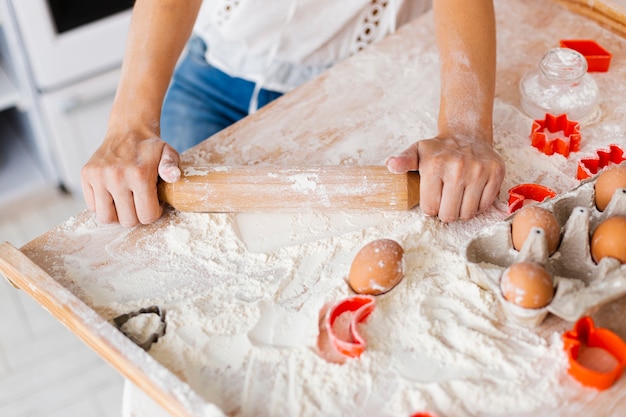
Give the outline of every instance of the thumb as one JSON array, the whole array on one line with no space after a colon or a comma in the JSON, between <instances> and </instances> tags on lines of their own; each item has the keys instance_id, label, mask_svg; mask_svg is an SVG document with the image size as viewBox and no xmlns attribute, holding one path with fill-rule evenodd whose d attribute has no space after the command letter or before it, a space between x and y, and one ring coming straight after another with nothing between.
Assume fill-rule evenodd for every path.
<instances>
[{"instance_id":1,"label":"thumb","mask_svg":"<svg viewBox=\"0 0 626 417\"><path fill-rule=\"evenodd\" d=\"M389 171L393 173L399 174L404 173L410 171L417 171L419 167L418 142L416 142L408 148L398 155L390 157L386 160L386 165Z\"/></svg>"},{"instance_id":2,"label":"thumb","mask_svg":"<svg viewBox=\"0 0 626 417\"><path fill-rule=\"evenodd\" d=\"M181 176L181 171L178 165L180 160L178 152L168 144L164 145L162 153L161 158L159 162L158 171L159 176L166 182L171 183L175 182L179 180Z\"/></svg>"}]
</instances>

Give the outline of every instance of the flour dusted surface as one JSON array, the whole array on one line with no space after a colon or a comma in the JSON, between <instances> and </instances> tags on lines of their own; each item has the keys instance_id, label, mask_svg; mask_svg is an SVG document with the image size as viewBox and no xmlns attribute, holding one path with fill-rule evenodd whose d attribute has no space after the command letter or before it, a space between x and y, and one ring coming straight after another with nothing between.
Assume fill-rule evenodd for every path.
<instances>
[{"instance_id":1,"label":"flour dusted surface","mask_svg":"<svg viewBox=\"0 0 626 417\"><path fill-rule=\"evenodd\" d=\"M560 39L579 33L594 37L609 50L625 44L593 25L585 26L559 8L537 1L497 1L498 25L509 25L498 40L498 89L494 113L495 145L507 164L507 174L496 206L472 221L446 225L422 215L419 208L403 213L323 213L267 215L241 214L194 214L169 211L154 225L132 229L97 226L86 212L60 226L56 238L46 243L51 262L50 274L107 319L156 304L166 311L167 331L148 353L178 376L207 401L217 404L228 416L342 416L406 417L422 409L443 416L550 416L593 415L593 404L618 404L626 379L604 393L585 389L568 377L560 334L573 325L551 316L540 327L529 329L509 323L494 295L471 281L460 249L480 231L506 218L507 189L522 183L539 183L561 193L576 187L576 161L612 143L624 144L624 57L615 53L610 73L594 75L600 88L599 116L581 126L581 151L568 157L543 155L530 145L528 137L532 121L519 110L518 78ZM259 112L252 116L254 122L237 125L182 158L192 165L283 164L382 164L386 157L405 148L413 140L435 135L438 88L437 58L430 20L425 20L397 43L387 43L388 55L365 51L351 60L351 79L327 77L316 83L309 102L302 95L284 96L285 112ZM363 355L342 365L327 362L316 352L319 312L325 305L352 295L345 280L353 257L364 244L379 238L395 239L405 250L405 278L391 291L376 298L377 306L361 329L369 345ZM599 314L623 315L624 301L605 306ZM387 106L409 90L412 94L403 105ZM341 109L325 104L344 96L349 98ZM527 33L529 23L540 22L542 30ZM375 84L367 80L375 66L378 76ZM372 86L358 90L349 83ZM416 44L410 39L426 39Z\"/></svg>"},{"instance_id":2,"label":"flour dusted surface","mask_svg":"<svg viewBox=\"0 0 626 417\"><path fill-rule=\"evenodd\" d=\"M478 230L503 218L504 212L495 209L470 223L446 225L415 212L378 214L384 221L374 226L305 243L285 245L269 253L250 253L237 235L235 215L167 212L159 231L136 240L138 229L100 228L90 220L68 221L63 228L76 241L89 237L92 250L105 249L100 257L86 249L65 256L63 268L71 277L74 269L91 269L90 277L79 285L90 290L91 304L107 318L156 304L167 312L167 331L148 353L188 383L196 392L232 416L407 416L418 410L429 410L443 416L506 416L556 408L571 399L567 387L566 363L559 334L566 324L553 319L539 332L509 324L492 294L469 281L466 266L458 248ZM345 281L352 258L365 242L384 237L398 241L405 249L405 279L389 293L377 297L377 307L361 330L369 344L365 354L342 365L326 362L316 351L319 314L324 305L352 295ZM298 215L285 215L285 221L298 221ZM351 214L328 214L329 217L345 216L347 222Z\"/></svg>"}]
</instances>

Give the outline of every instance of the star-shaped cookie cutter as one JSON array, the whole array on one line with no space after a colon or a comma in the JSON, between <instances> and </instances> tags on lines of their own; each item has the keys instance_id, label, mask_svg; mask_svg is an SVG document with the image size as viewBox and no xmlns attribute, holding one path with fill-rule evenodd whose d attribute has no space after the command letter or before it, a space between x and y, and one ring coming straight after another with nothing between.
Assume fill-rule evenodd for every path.
<instances>
[{"instance_id":1,"label":"star-shaped cookie cutter","mask_svg":"<svg viewBox=\"0 0 626 417\"><path fill-rule=\"evenodd\" d=\"M596 41L588 39L565 39L560 41L560 46L563 47L575 50L584 56L588 65L587 72L607 72L609 68L612 56L612 54L597 43Z\"/></svg>"},{"instance_id":2,"label":"star-shaped cookie cutter","mask_svg":"<svg viewBox=\"0 0 626 417\"><path fill-rule=\"evenodd\" d=\"M609 388L620 378L626 365L626 344L619 336L607 329L595 327L593 320L588 316L584 316L576 322L573 329L563 334L564 349L568 356L569 360L569 374L584 385L590 387L602 390ZM578 361L581 350L586 347L598 348L603 350L614 358L616 363L612 370L604 372L589 368Z\"/></svg>"},{"instance_id":3,"label":"star-shaped cookie cutter","mask_svg":"<svg viewBox=\"0 0 626 417\"><path fill-rule=\"evenodd\" d=\"M568 157L570 153L579 151L581 139L580 126L578 122L568 120L567 115L563 114L557 116L547 113L544 120L534 120L533 123L530 136L532 146L549 156L555 153ZM551 134L548 136L545 132L546 130Z\"/></svg>"},{"instance_id":4,"label":"star-shaped cookie cutter","mask_svg":"<svg viewBox=\"0 0 626 417\"><path fill-rule=\"evenodd\" d=\"M581 159L578 163L577 174L577 179L583 180L596 174L604 168L613 164L619 164L626 160L626 152L619 146L615 144L611 144L607 149L598 149L596 152L597 156L595 157Z\"/></svg>"},{"instance_id":5,"label":"star-shaped cookie cutter","mask_svg":"<svg viewBox=\"0 0 626 417\"><path fill-rule=\"evenodd\" d=\"M556 196L557 193L549 188L542 185L528 183L526 184L520 184L509 189L508 212L510 214L521 208L526 204L530 202L542 202L548 198L552 198Z\"/></svg>"}]
</instances>

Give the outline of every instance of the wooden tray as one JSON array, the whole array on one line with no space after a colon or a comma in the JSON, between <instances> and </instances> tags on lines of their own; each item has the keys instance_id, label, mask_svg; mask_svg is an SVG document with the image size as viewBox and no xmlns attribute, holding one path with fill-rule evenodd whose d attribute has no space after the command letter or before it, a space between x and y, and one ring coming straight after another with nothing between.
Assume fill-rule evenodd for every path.
<instances>
[{"instance_id":1,"label":"wooden tray","mask_svg":"<svg viewBox=\"0 0 626 417\"><path fill-rule=\"evenodd\" d=\"M384 41L343 62L318 79L312 81L184 154L183 159L188 165L266 163L278 165L343 164L355 163L381 165L389 154L400 151L412 141L436 132L436 109L411 116L420 118L413 123L407 113L407 90L419 94L437 94L437 83L414 79L409 71L397 71L408 63L430 75L437 73L436 62L421 62L417 66L412 60L435 49L430 18L406 26ZM0 272L38 302L123 375L134 383L175 417L224 416L222 412L199 395L177 376L124 336L80 297L54 279L53 268L45 259L47 242L64 236L54 229L19 250L7 243L0 245ZM553 20L562 17L577 19L579 24L566 37L601 38L603 46L613 52L626 49L624 40L589 22L586 17L576 15L554 4L540 0L500 0L495 2L500 10L515 8L519 14L503 13L498 19L498 29L511 43L498 42L502 52L498 70L497 99L502 103L500 116L506 116L506 106L514 110L519 102L518 80L521 72L533 66L547 48L558 46L560 25ZM620 389L577 410L570 410L569 415L606 415L626 406L626 379L622 378ZM622 338L626 336L626 324L623 313L625 304L622 300L605 310L603 324L611 323ZM616 53L608 77L615 77L614 83L624 83L625 58ZM536 173L537 177L565 177L564 169L576 167L576 160L568 160L550 172ZM510 142L499 146L513 163L525 147ZM608 97L607 110L620 104L621 97ZM522 179L507 177L503 190L518 183ZM78 243L67 240L64 244L69 252ZM500 126L496 125L496 134L504 134ZM620 123L619 119L611 119L611 123ZM564 180L560 185L564 187L569 183ZM369 135L363 138L364 129ZM56 256L63 258L63 251Z\"/></svg>"},{"instance_id":2,"label":"wooden tray","mask_svg":"<svg viewBox=\"0 0 626 417\"><path fill-rule=\"evenodd\" d=\"M225 415L217 408L208 404L183 382L120 332L119 330L56 281L20 251L8 243L0 243L0 272L15 287L24 291L28 294L113 367L151 397L173 416L186 417L222 417Z\"/></svg>"}]
</instances>

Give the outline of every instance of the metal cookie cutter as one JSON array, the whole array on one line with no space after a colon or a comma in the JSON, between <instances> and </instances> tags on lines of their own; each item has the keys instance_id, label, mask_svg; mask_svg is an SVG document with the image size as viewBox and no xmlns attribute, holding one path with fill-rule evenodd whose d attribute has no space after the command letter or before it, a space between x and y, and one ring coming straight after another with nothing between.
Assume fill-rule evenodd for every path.
<instances>
[{"instance_id":1,"label":"metal cookie cutter","mask_svg":"<svg viewBox=\"0 0 626 417\"><path fill-rule=\"evenodd\" d=\"M556 116L546 113L545 120L534 120L530 136L532 146L549 156L555 153L568 157L570 153L579 151L581 139L579 122L568 120L567 115L563 114ZM546 129L550 134L546 134Z\"/></svg>"},{"instance_id":2,"label":"metal cookie cutter","mask_svg":"<svg viewBox=\"0 0 626 417\"><path fill-rule=\"evenodd\" d=\"M607 149L600 149L596 151L597 156L590 158L584 158L579 161L577 172L577 179L583 180L596 174L604 168L612 164L619 164L624 161L626 161L626 153L620 146L613 144Z\"/></svg>"},{"instance_id":3,"label":"metal cookie cutter","mask_svg":"<svg viewBox=\"0 0 626 417\"><path fill-rule=\"evenodd\" d=\"M560 40L560 46L563 47L575 50L584 56L588 65L587 72L607 72L609 68L612 56L612 54L602 47L596 41L587 39L566 39L564 40Z\"/></svg>"},{"instance_id":4,"label":"metal cookie cutter","mask_svg":"<svg viewBox=\"0 0 626 417\"><path fill-rule=\"evenodd\" d=\"M510 214L521 208L527 203L533 201L538 202L542 202L548 198L552 198L556 196L556 192L547 187L536 184L521 184L509 189L508 212Z\"/></svg>"},{"instance_id":5,"label":"metal cookie cutter","mask_svg":"<svg viewBox=\"0 0 626 417\"><path fill-rule=\"evenodd\" d=\"M563 334L564 348L569 358L569 374L586 386L602 390L609 388L620 378L626 365L626 343L614 333L606 329L596 328L593 321L588 315L577 321L573 329ZM608 366L612 369L603 369L580 362L581 354L585 348L592 348L601 349L604 357L609 359Z\"/></svg>"},{"instance_id":6,"label":"metal cookie cutter","mask_svg":"<svg viewBox=\"0 0 626 417\"><path fill-rule=\"evenodd\" d=\"M113 319L114 323L119 330L136 344L147 352L152 345L157 342L159 338L165 334L166 327L165 312L166 311L157 306L151 306L149 307L140 309L136 311L122 314ZM139 340L139 336L123 329L124 325L131 319L144 314L156 314L159 318L159 322L151 331L147 338L142 338Z\"/></svg>"},{"instance_id":7,"label":"metal cookie cutter","mask_svg":"<svg viewBox=\"0 0 626 417\"><path fill-rule=\"evenodd\" d=\"M367 343L358 330L358 324L365 322L365 321L374 309L375 305L375 299L371 296L360 295L348 298L332 306L327 312L325 318L325 327L330 341L335 350L346 357L358 357L364 352ZM339 320L337 319L345 313L350 313L349 320Z\"/></svg>"}]
</instances>

